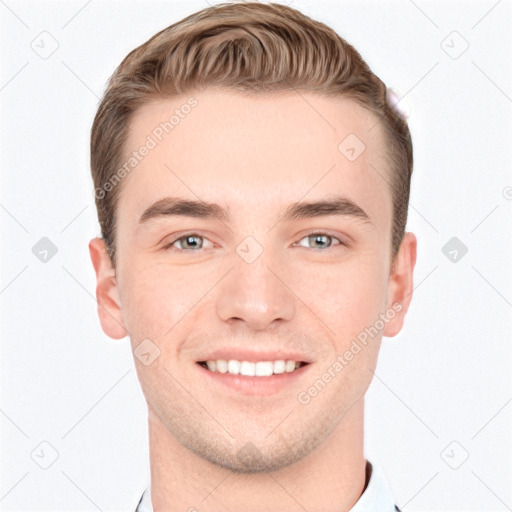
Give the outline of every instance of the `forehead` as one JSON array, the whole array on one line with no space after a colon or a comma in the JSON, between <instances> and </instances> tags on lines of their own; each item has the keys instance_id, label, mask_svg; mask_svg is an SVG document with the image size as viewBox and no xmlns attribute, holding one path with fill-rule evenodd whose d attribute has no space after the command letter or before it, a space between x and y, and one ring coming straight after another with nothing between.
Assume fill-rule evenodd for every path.
<instances>
[{"instance_id":1,"label":"forehead","mask_svg":"<svg viewBox=\"0 0 512 512\"><path fill-rule=\"evenodd\" d=\"M118 222L136 223L142 212L152 203L168 195L223 204L236 216L236 211L247 210L258 218L295 201L323 199L326 195L341 194L357 202L384 228L391 211L391 199L387 183L385 144L375 116L352 100L342 97L327 97L305 92L292 92L265 94L249 94L231 91L208 90L198 93L154 101L141 107L132 118L125 148L125 162L135 152L139 154L137 163L125 178L118 206ZM144 146L150 148L141 159L140 154Z\"/></svg>"}]
</instances>

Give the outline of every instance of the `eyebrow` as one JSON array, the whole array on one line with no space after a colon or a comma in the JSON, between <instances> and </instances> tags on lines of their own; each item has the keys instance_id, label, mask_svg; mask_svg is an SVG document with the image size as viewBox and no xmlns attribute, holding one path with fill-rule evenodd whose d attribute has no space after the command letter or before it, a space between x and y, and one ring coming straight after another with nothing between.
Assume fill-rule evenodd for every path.
<instances>
[{"instance_id":1,"label":"eyebrow","mask_svg":"<svg viewBox=\"0 0 512 512\"><path fill-rule=\"evenodd\" d=\"M211 203L174 197L165 197L155 202L143 212L139 220L139 224L143 224L155 218L178 216L183 216L207 219L216 219L229 224L231 220L230 211L216 203ZM289 205L281 216L281 220L287 221L333 215L353 217L367 223L372 224L370 217L364 210L349 198L342 196L334 196L321 200L306 202L296 202Z\"/></svg>"}]
</instances>

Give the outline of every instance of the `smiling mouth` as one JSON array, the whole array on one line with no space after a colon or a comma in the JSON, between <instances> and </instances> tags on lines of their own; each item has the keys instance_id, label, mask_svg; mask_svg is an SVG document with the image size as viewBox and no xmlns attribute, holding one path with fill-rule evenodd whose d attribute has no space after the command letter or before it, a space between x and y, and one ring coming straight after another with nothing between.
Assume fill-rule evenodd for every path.
<instances>
[{"instance_id":1,"label":"smiling mouth","mask_svg":"<svg viewBox=\"0 0 512 512\"><path fill-rule=\"evenodd\" d=\"M284 360L254 362L233 360L211 360L207 361L200 361L197 363L211 372L252 377L267 377L279 374L291 373L305 365L310 364L302 361Z\"/></svg>"}]
</instances>

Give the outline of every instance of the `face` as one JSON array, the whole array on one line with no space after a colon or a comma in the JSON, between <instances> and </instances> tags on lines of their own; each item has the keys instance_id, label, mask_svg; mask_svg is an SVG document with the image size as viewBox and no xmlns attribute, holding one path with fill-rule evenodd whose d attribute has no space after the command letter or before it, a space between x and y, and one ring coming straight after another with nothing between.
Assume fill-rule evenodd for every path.
<instances>
[{"instance_id":1,"label":"face","mask_svg":"<svg viewBox=\"0 0 512 512\"><path fill-rule=\"evenodd\" d=\"M194 108L185 108L189 95L144 105L133 118L126 146L128 156L152 139L155 144L124 179L117 214L117 270L113 273L101 239L91 240L90 249L98 280L97 294L103 330L115 339L129 334L138 376L151 414L169 436L202 458L235 471L250 472L280 469L306 456L336 429L341 429L347 410L364 396L375 368L382 335L393 336L400 330L411 296L416 242L413 234L405 234L394 273L390 274L392 207L390 191L382 176L387 174L384 138L379 128L370 131L377 119L350 99L291 92L267 95L207 90L194 95ZM168 134L161 127L178 108L182 114ZM240 366L246 375L232 374ZM200 202L199 207L177 201Z\"/></svg>"}]
</instances>

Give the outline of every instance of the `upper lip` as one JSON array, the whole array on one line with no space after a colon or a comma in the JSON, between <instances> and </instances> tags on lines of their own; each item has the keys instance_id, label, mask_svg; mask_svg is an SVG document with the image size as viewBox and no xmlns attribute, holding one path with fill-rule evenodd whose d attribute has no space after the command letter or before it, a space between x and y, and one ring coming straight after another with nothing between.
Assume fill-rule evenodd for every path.
<instances>
[{"instance_id":1,"label":"upper lip","mask_svg":"<svg viewBox=\"0 0 512 512\"><path fill-rule=\"evenodd\" d=\"M307 357L300 353L286 350L260 351L258 352L245 349L234 349L219 349L211 352L197 361L200 362L211 360L233 360L253 362L285 360L290 360L307 363L311 362Z\"/></svg>"}]
</instances>

